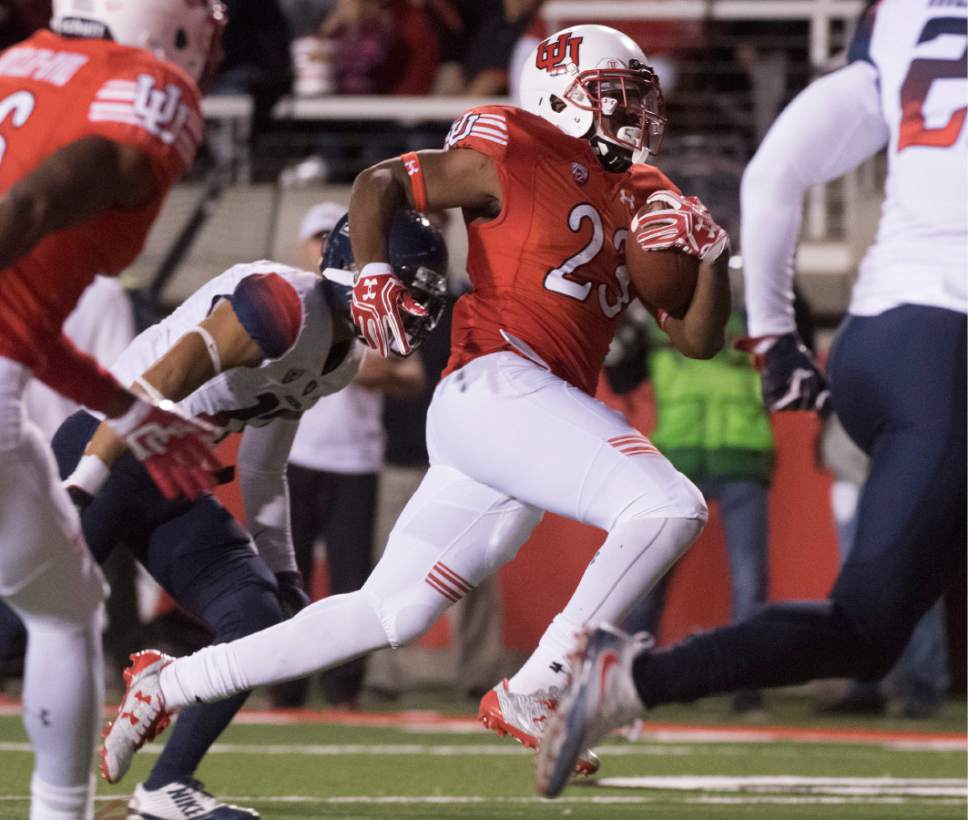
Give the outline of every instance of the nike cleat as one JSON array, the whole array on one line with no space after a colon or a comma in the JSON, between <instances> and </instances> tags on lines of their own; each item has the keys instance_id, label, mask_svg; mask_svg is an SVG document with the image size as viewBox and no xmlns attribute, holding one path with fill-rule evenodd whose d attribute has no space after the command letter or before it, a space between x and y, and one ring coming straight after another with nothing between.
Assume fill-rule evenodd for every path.
<instances>
[{"instance_id":1,"label":"nike cleat","mask_svg":"<svg viewBox=\"0 0 968 820\"><path fill-rule=\"evenodd\" d=\"M155 790L148 790L141 784L137 785L128 805L127 820L257 820L261 816L254 810L223 803L206 790L201 782L192 778L181 778Z\"/></svg>"},{"instance_id":2,"label":"nike cleat","mask_svg":"<svg viewBox=\"0 0 968 820\"><path fill-rule=\"evenodd\" d=\"M485 727L501 736L509 735L530 749L537 751L547 718L557 709L559 689L553 688L529 694L511 693L508 688L508 681L505 679L485 694L480 703L478 718ZM575 774L594 775L600 767L600 759L592 752L586 748L577 758L574 767Z\"/></svg>"},{"instance_id":3,"label":"nike cleat","mask_svg":"<svg viewBox=\"0 0 968 820\"><path fill-rule=\"evenodd\" d=\"M124 672L126 687L115 721L107 724L102 734L103 741L100 751L100 771L106 782L116 783L126 774L136 751L163 731L170 723L171 713L166 710L160 687L160 673L174 658L154 650L144 650L130 656L131 664Z\"/></svg>"},{"instance_id":4,"label":"nike cleat","mask_svg":"<svg viewBox=\"0 0 968 820\"><path fill-rule=\"evenodd\" d=\"M607 624L583 633L572 659L573 677L563 693L558 707L548 718L536 765L536 784L538 792L547 797L555 797L562 791L583 750L598 743L614 729L630 723L639 717L644 708L633 682L632 665L634 658L654 644L648 633L639 633L633 637Z\"/></svg>"}]
</instances>

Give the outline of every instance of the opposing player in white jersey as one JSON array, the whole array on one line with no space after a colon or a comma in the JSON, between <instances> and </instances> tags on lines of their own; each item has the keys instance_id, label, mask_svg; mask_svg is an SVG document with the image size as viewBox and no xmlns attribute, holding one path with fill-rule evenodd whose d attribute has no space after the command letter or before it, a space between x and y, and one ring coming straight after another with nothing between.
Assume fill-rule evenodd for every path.
<instances>
[{"instance_id":1,"label":"opposing player in white jersey","mask_svg":"<svg viewBox=\"0 0 968 820\"><path fill-rule=\"evenodd\" d=\"M110 369L119 382L158 399L172 400L186 416L205 419L224 433L242 432L235 468L244 502L245 530L211 494L191 501L164 499L109 426L83 410L66 420L53 439L53 447L65 485L80 510L83 535L95 558L102 563L117 544L123 543L177 603L209 625L216 641L231 640L277 623L308 603L293 554L286 473L287 457L302 414L321 397L344 388L356 373L363 349L356 339L349 311L350 286L268 261L234 266L199 289L167 318L139 334ZM205 753L244 702L247 692L229 700L185 709L147 781L137 786L129 806L129 817L173 820L190 817L251 818L254 812L219 803L194 779L194 772ZM421 215L401 212L390 235L390 253L406 273L445 282L431 271L446 270L446 249L438 231ZM427 303L432 319L443 306L442 299Z\"/></svg>"},{"instance_id":2,"label":"opposing player in white jersey","mask_svg":"<svg viewBox=\"0 0 968 820\"><path fill-rule=\"evenodd\" d=\"M393 528L384 556L360 591L318 601L294 619L262 633L138 671L123 701L136 721L116 722L104 741L108 758L120 768L168 711L196 701L218 699L250 686L300 676L379 648L403 645L426 631L445 609L515 556L547 509L598 526L609 533L564 610L553 620L529 662L511 679L496 686L481 706L488 725L533 746L568 670L567 652L582 625L620 617L694 541L708 514L700 493L624 417L592 397L619 316L633 297L625 264L625 239L651 248L681 246L699 258L717 259L727 238L697 199L680 197L673 182L643 160L657 147L664 127L662 92L643 52L633 41L613 29L591 25L564 30L540 44L526 66L527 110L508 106L479 106L455 121L444 151L422 151L382 162L358 176L349 207L353 256L360 269L353 297L354 320L373 349L408 353L408 325L421 319L386 252L385 234L394 214L404 207L463 207L469 240L468 268L475 289L455 303L451 359L428 410L427 433L430 469ZM721 346L730 303L726 270L705 266L686 314L664 322L674 344L688 356L712 356ZM646 229L629 236L630 220L658 190L676 204L641 218ZM672 225L664 245L647 241L655 224ZM581 768L593 772L598 762L586 755Z\"/></svg>"},{"instance_id":3,"label":"opposing player in white jersey","mask_svg":"<svg viewBox=\"0 0 968 820\"><path fill-rule=\"evenodd\" d=\"M825 601L772 604L747 621L697 636L662 651L643 651L637 641L605 627L591 633L578 655L578 671L560 712L552 719L539 757L538 786L547 795L558 794L579 751L612 728L637 716L642 708L733 690L795 684L823 677L880 678L894 664L919 619L965 570L966 456L966 271L968 267L968 129L968 22L964 4L940 0L882 0L867 7L849 50L849 65L812 84L790 104L771 129L745 173L742 188L742 227L749 324L762 365L764 398L770 409L822 409L827 400L825 379L795 335L791 288L803 196L809 187L835 178L887 147L888 178L878 234L862 262L849 309L829 359L830 397L847 432L871 457L870 472L859 503L856 543Z\"/></svg>"}]
</instances>

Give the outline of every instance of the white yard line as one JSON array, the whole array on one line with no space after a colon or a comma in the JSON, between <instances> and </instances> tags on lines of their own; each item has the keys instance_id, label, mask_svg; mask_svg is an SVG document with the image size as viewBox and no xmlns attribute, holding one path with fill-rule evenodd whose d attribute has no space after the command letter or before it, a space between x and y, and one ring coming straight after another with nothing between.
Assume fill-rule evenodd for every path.
<instances>
[{"instance_id":1,"label":"white yard line","mask_svg":"<svg viewBox=\"0 0 968 820\"><path fill-rule=\"evenodd\" d=\"M458 757L489 756L519 756L533 754L518 743L509 742L486 744L462 744L456 745L400 743L362 744L267 744L253 743L216 743L207 754L331 756L409 756L416 755ZM658 743L639 743L605 745L595 750L601 757L651 757L656 756L679 757L699 756L716 757L734 757L750 753L741 748L742 743L704 745L696 743L680 744ZM925 746L909 744L894 751L941 752L962 751L942 746ZM25 742L0 742L0 752L31 753L31 746ZM141 755L159 755L164 745L163 739L145 746ZM769 755L776 757L795 757L801 753L794 748L770 750ZM838 750L838 755L865 753L863 748Z\"/></svg>"},{"instance_id":2,"label":"white yard line","mask_svg":"<svg viewBox=\"0 0 968 820\"><path fill-rule=\"evenodd\" d=\"M576 805L640 805L660 803L670 804L669 796L626 796L600 795L576 797L562 797L552 801L537 797L501 797L460 795L452 796L437 795L415 796L373 796L359 795L322 797L299 795L221 795L222 800L239 803L260 804L357 805L487 805L491 804L563 806ZM703 796L675 799L675 804L717 805L897 805L917 803L935 805L964 805L964 800L947 798L915 799L899 796L831 796L819 795L783 796L746 795L742 796ZM0 795L0 802L28 802L29 795ZM96 796L97 802L114 802L120 803L128 798L116 796Z\"/></svg>"},{"instance_id":3,"label":"white yard line","mask_svg":"<svg viewBox=\"0 0 968 820\"><path fill-rule=\"evenodd\" d=\"M882 777L872 778L850 777L809 777L790 775L713 776L679 775L673 776L613 777L596 780L596 786L602 787L696 792L701 791L715 792L772 793L859 797L864 796L887 797L943 797L968 798L968 781L962 779L940 778L904 778Z\"/></svg>"}]
</instances>

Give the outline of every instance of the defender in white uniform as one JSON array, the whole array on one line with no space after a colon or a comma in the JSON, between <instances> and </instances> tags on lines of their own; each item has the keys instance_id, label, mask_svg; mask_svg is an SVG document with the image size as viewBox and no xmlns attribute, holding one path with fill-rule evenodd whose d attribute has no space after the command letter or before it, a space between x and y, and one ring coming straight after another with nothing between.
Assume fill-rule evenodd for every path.
<instances>
[{"instance_id":1,"label":"defender in white uniform","mask_svg":"<svg viewBox=\"0 0 968 820\"><path fill-rule=\"evenodd\" d=\"M964 0L884 0L870 4L861 19L844 68L812 84L781 114L747 169L742 187L742 233L752 347L762 357L764 398L772 409L823 409L827 382L795 335L791 286L803 195L811 185L834 179L885 147L888 153L888 181L877 238L864 258L849 310L829 360L830 396L847 433L872 459L859 505L856 542L825 601L772 604L747 621L699 636L662 651L643 651L640 642L604 627L586 637L578 672L559 713L550 720L539 758L538 787L551 797L562 789L577 753L612 728L637 716L642 708L739 689L789 685L823 677L879 678L893 666L919 619L965 570L966 450L966 349L968 204L968 22Z\"/></svg>"},{"instance_id":2,"label":"defender in white uniform","mask_svg":"<svg viewBox=\"0 0 968 820\"><path fill-rule=\"evenodd\" d=\"M354 378L362 353L339 293L342 287L311 273L267 261L235 266L200 288L167 318L137 335L110 369L120 383L155 399L170 398L190 417L204 417L225 433L242 432L236 467L243 496L247 533L210 494L193 501L165 499L117 437L91 414L82 410L69 418L54 435L53 448L68 491L80 509L84 537L98 562L103 562L118 543L122 541L177 603L209 625L217 641L231 640L276 623L308 603L293 556L286 477L287 458L302 413L324 395L338 391ZM252 818L253 812L219 803L192 778L199 761L247 697L243 694L223 703L186 710L147 781L136 786L129 817L180 818L218 810L219 818ZM200 337L208 354L198 357Z\"/></svg>"},{"instance_id":3,"label":"defender in white uniform","mask_svg":"<svg viewBox=\"0 0 968 820\"><path fill-rule=\"evenodd\" d=\"M53 445L70 492L85 506L82 516L85 538L99 560L122 540L176 601L211 625L219 644L275 624L309 604L293 555L286 464L299 419L320 397L340 390L354 379L362 354L350 316L352 273L328 268L324 278L268 261L235 266L201 288L172 315L138 336L112 368L119 379L150 395L159 394L177 403L188 415L205 418L225 431L243 431L236 464L250 537L210 495L190 505L165 502L150 486L109 429L84 413L64 424ZM212 813L225 820L252 816L251 811L222 805L202 789L192 775L201 758L245 700L247 691L219 703L186 709L146 783L138 786L129 806L130 817L180 818ZM425 306L423 319L410 325L412 347L416 347L438 320L444 305L437 292L445 280L435 263L447 257L442 236L422 215L408 210L397 215L386 251L400 266L416 300ZM111 759L102 754L102 773L112 781L120 776ZM209 355L197 356L199 336ZM127 711L120 722L130 724Z\"/></svg>"}]
</instances>

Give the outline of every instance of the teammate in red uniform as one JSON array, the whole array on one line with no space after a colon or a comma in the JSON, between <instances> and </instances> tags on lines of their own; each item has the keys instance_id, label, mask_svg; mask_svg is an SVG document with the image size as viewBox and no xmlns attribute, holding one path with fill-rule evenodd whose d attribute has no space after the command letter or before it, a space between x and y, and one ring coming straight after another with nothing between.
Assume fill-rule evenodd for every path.
<instances>
[{"instance_id":1,"label":"teammate in red uniform","mask_svg":"<svg viewBox=\"0 0 968 820\"><path fill-rule=\"evenodd\" d=\"M397 209L463 207L469 235L469 265L474 291L458 300L454 317L453 355L429 409L427 431L431 468L395 525L384 556L360 591L319 601L285 624L174 661L150 650L137 658L122 708L130 719L115 721L105 741L105 754L121 771L142 741L164 723L169 712L191 702L218 699L251 686L300 676L382 647L403 645L425 632L444 610L515 555L547 509L599 527L609 534L562 613L553 620L534 654L515 677L492 690L481 704L486 724L536 746L543 722L569 672L567 654L582 625L620 617L695 540L708 514L700 493L622 416L591 397L618 317L632 297L623 253L631 217L660 189L670 204L646 217L637 236L648 248L681 247L709 261L721 255L727 239L696 200L684 199L660 171L641 164L662 137L662 94L641 50L623 34L602 26L579 26L541 42L523 77L527 110L491 105L470 110L453 125L444 151L424 151L381 163L358 176L349 208L354 258L360 266L352 303L357 324L372 347L405 355L424 314L386 262L385 229ZM664 319L675 346L690 356L712 356L721 346L729 305L727 276L721 266L702 270L691 306L682 319ZM673 227L661 243L650 239L654 226ZM583 772L598 768L590 753L581 762Z\"/></svg>"},{"instance_id":2,"label":"teammate in red uniform","mask_svg":"<svg viewBox=\"0 0 968 820\"><path fill-rule=\"evenodd\" d=\"M211 486L208 430L128 392L61 333L62 323L96 273L117 274L135 258L170 186L188 168L203 133L197 84L215 56L223 22L222 7L213 0L151 0L121 4L100 0L54 0L53 32L44 30L0 54L0 594L20 615L30 632L24 679L24 723L34 745L36 761L31 787L31 819L92 817L91 752L103 697L100 620L105 583L82 543L78 518L39 429L26 418L22 400L25 383L32 374L67 397L105 414L114 430L128 441L167 495L196 495ZM107 469L90 461L89 470Z\"/></svg>"}]
</instances>

